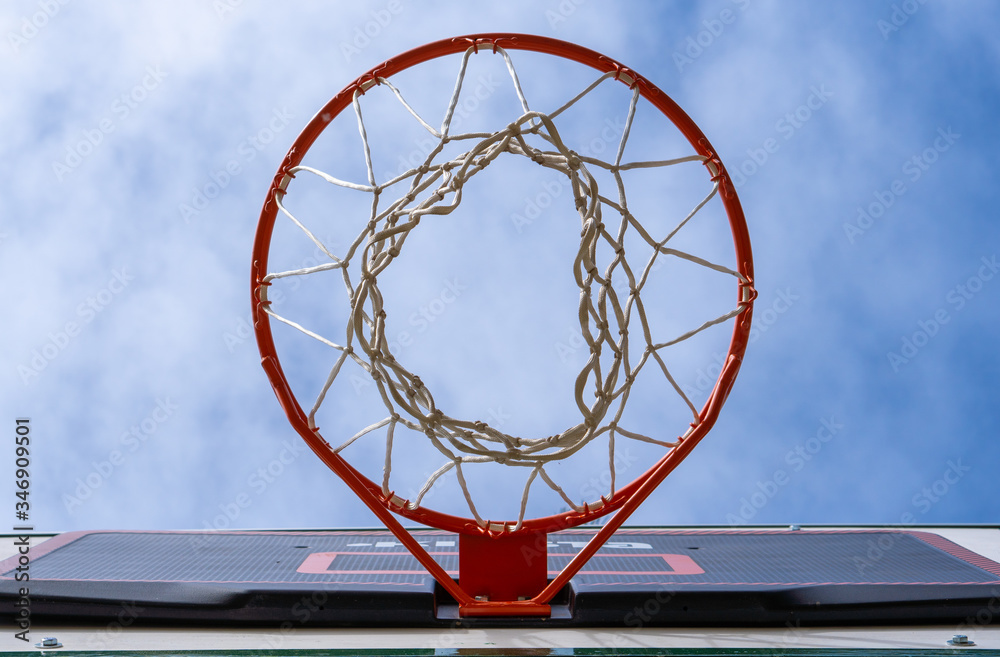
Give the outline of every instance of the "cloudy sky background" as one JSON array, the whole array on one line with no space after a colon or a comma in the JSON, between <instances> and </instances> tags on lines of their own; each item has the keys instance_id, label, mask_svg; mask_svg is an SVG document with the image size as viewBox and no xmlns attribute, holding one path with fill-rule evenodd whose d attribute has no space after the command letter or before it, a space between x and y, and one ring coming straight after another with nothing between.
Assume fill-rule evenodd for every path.
<instances>
[{"instance_id":1,"label":"cloudy sky background","mask_svg":"<svg viewBox=\"0 0 1000 657\"><path fill-rule=\"evenodd\" d=\"M16 417L32 419L31 523L38 529L370 526L376 520L291 431L265 377L249 325L249 251L267 185L299 130L330 97L364 71L395 54L435 39L483 31L538 33L580 43L640 71L677 101L703 129L732 171L744 170L739 189L753 241L758 291L754 334L741 375L714 431L632 518L635 524L866 523L884 524L997 522L998 417L1000 286L996 172L1000 11L989 2L792 4L748 0L689 3L510 2L488 7L442 2L305 3L282 12L258 2L123 3L113 11L55 1L7 3L1 13L0 116L2 123L0 257L7 282L0 407L11 437ZM496 304L506 278L466 278L470 293L458 299L417 355L462 335L465 319ZM411 293L412 308L433 300L447 280L470 274L439 259L427 265L426 290ZM524 375L519 397L535 404L551 395L547 377ZM215 177L222 190L193 214L185 210ZM601 476L599 453L580 467L585 479ZM445 99L448 88L416 89L415 98ZM533 343L551 361L556 352L551 340L535 336ZM444 359L442 378L469 360Z\"/></svg>"}]
</instances>

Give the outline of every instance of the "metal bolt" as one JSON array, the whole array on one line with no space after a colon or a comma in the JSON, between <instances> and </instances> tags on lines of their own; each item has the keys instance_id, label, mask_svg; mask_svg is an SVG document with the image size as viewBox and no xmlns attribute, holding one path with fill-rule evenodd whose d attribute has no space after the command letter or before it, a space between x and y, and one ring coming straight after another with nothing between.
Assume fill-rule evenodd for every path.
<instances>
[{"instance_id":1,"label":"metal bolt","mask_svg":"<svg viewBox=\"0 0 1000 657\"><path fill-rule=\"evenodd\" d=\"M962 646L972 646L977 645L972 641L970 641L967 635L956 634L947 643L951 645Z\"/></svg>"},{"instance_id":2,"label":"metal bolt","mask_svg":"<svg viewBox=\"0 0 1000 657\"><path fill-rule=\"evenodd\" d=\"M42 642L36 644L36 647L41 648L60 648L64 645L60 643L57 638L53 637L45 637Z\"/></svg>"}]
</instances>

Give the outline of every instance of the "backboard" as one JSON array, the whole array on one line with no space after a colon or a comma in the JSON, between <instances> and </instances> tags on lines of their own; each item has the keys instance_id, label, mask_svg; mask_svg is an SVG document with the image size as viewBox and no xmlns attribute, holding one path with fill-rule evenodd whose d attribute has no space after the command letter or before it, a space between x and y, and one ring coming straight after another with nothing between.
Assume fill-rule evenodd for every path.
<instances>
[{"instance_id":1,"label":"backboard","mask_svg":"<svg viewBox=\"0 0 1000 657\"><path fill-rule=\"evenodd\" d=\"M869 647L943 649L955 634L965 634L977 649L1000 649L996 610L1000 596L1000 531L996 528L626 528L617 533L554 600L550 619L459 618L454 601L387 530L186 532L166 531L85 531L30 540L30 604L33 641L53 635L70 651L132 648L144 637L176 650L177 640L196 629L203 647L218 649L420 649L410 654L448 654L453 649L536 648L560 654L597 649L599 654L646 654L653 647L795 649L861 646L863 637L880 637ZM546 567L553 574L584 545L595 530L583 528L551 534ZM450 574L458 571L457 535L437 530L414 530L413 534ZM0 585L4 616L11 618L18 601L18 556L7 547ZM26 648L5 635L4 651Z\"/></svg>"}]
</instances>

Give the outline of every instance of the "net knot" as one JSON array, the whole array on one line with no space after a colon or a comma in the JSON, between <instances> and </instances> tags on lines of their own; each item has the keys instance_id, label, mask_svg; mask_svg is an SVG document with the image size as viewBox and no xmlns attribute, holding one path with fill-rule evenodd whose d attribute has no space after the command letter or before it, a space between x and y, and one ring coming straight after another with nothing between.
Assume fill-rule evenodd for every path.
<instances>
[{"instance_id":1,"label":"net knot","mask_svg":"<svg viewBox=\"0 0 1000 657\"><path fill-rule=\"evenodd\" d=\"M639 79L638 75L628 68L614 60L601 55L601 59L609 63L613 68L615 72L614 79L618 80L628 85L628 89L634 89L638 83Z\"/></svg>"},{"instance_id":2,"label":"net knot","mask_svg":"<svg viewBox=\"0 0 1000 657\"><path fill-rule=\"evenodd\" d=\"M758 292L754 286L753 280L748 278L742 278L739 282L739 287L741 291L744 304L751 303L757 298Z\"/></svg>"},{"instance_id":3,"label":"net knot","mask_svg":"<svg viewBox=\"0 0 1000 657\"><path fill-rule=\"evenodd\" d=\"M287 154L273 180L267 201L268 205L272 200L277 199L278 194L284 195L286 192L286 187L289 181L295 178L294 173L290 171L293 167L292 161L295 155L297 149L293 147Z\"/></svg>"},{"instance_id":4,"label":"net knot","mask_svg":"<svg viewBox=\"0 0 1000 657\"><path fill-rule=\"evenodd\" d=\"M494 456L494 461L501 465L505 465L508 461L512 459L516 460L519 455L515 449L509 448L503 456L499 455Z\"/></svg>"},{"instance_id":5,"label":"net knot","mask_svg":"<svg viewBox=\"0 0 1000 657\"><path fill-rule=\"evenodd\" d=\"M480 45L492 46L492 52L496 54L497 44L494 39L486 38L469 38L467 37L462 39L469 43L473 50L474 54L478 54Z\"/></svg>"},{"instance_id":6,"label":"net knot","mask_svg":"<svg viewBox=\"0 0 1000 657\"><path fill-rule=\"evenodd\" d=\"M366 91L372 87L372 86L381 85L384 79L380 77L376 71L373 71L363 76L356 81L356 90L359 95L364 95Z\"/></svg>"},{"instance_id":7,"label":"net knot","mask_svg":"<svg viewBox=\"0 0 1000 657\"><path fill-rule=\"evenodd\" d=\"M710 172L712 182L719 183L727 174L724 166L716 153L710 150L705 156L702 162ZM703 140L698 143L703 145L707 142Z\"/></svg>"},{"instance_id":8,"label":"net knot","mask_svg":"<svg viewBox=\"0 0 1000 657\"><path fill-rule=\"evenodd\" d=\"M400 250L398 246L392 246L388 251L389 255L393 257L398 257Z\"/></svg>"}]
</instances>

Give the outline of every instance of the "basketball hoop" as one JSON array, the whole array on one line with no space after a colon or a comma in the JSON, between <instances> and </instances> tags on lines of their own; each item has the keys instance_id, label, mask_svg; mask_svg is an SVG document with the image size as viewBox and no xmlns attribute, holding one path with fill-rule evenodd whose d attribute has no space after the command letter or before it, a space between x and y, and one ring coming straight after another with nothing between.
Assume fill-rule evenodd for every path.
<instances>
[{"instance_id":1,"label":"basketball hoop","mask_svg":"<svg viewBox=\"0 0 1000 657\"><path fill-rule=\"evenodd\" d=\"M263 366L290 421L309 446L354 491L458 603L462 616L548 615L552 598L712 428L735 380L747 345L755 294L749 236L735 187L720 159L695 123L665 94L640 75L603 55L570 43L529 35L480 34L433 42L380 64L348 85L322 108L292 145L268 191L256 232L251 278L254 325ZM452 417L436 404L432 391L394 355L384 329L389 313L377 281L406 248L406 240L422 221L453 212L462 201L463 186L499 158L523 158L566 177L581 223L580 246L572 268L580 293L579 330L591 354L574 390L581 421L556 435L520 438L483 422ZM669 339L654 339L640 294L658 260L675 258L733 280L736 288L736 306ZM668 234L651 236L630 209L622 172L702 165L707 192ZM361 99L376 86L385 87L434 143L422 162L386 180L375 175ZM346 250L337 254L319 237L314 224L291 211L284 202L296 176L314 176L336 187L372 196L368 221ZM336 340L277 312L268 293L272 284L282 279L302 279L331 272L342 274L351 304L344 337ZM605 83L624 85L630 99L624 131L610 162L580 153L560 134L560 117ZM453 132L458 104L470 57L502 57L521 110L488 132ZM371 378L385 406L385 417L345 439L327 442L316 423L316 414L344 367L360 368ZM643 368L660 371L691 412L689 426L677 439L665 440L631 431L621 419L635 379ZM691 401L660 355L663 350L730 320L734 329L716 381L700 409ZM510 52L520 50L554 56L596 69L598 77L561 105L541 111L532 107L523 91ZM310 410L303 410L280 363L272 332L272 318L339 354ZM448 55L462 55L459 75L439 129L432 126L393 83L393 75ZM366 182L344 180L302 161L324 131L348 108L353 108L364 146ZM518 517L495 521L483 515L466 482L466 470L481 463L526 470ZM733 238L736 265L729 267L667 244L712 199L721 199ZM630 162L623 158L638 104L646 102L674 124L693 151L689 155ZM611 481L609 493L583 502L566 493L548 469L597 441L608 441ZM425 436L428 448L445 460L411 500L392 491L394 433L403 430ZM277 216L287 216L326 258L321 264L284 271L268 270ZM546 549L548 533L587 523L618 511L552 581L547 580ZM459 534L460 574L457 584L401 524L397 516ZM630 484L615 486L615 438L660 446L664 455ZM385 435L385 462L382 481L374 481L341 455L346 448L373 435ZM470 514L464 517L427 508L423 498L442 476L455 474ZM569 510L537 518L526 516L531 486L546 488L562 498ZM644 261L630 263L624 244L627 231L652 254ZM597 172L616 181L617 201L597 184ZM631 340L643 345L639 359L629 359ZM610 263L597 263L599 250L614 253ZM625 281L624 291L615 290L612 279Z\"/></svg>"}]
</instances>

